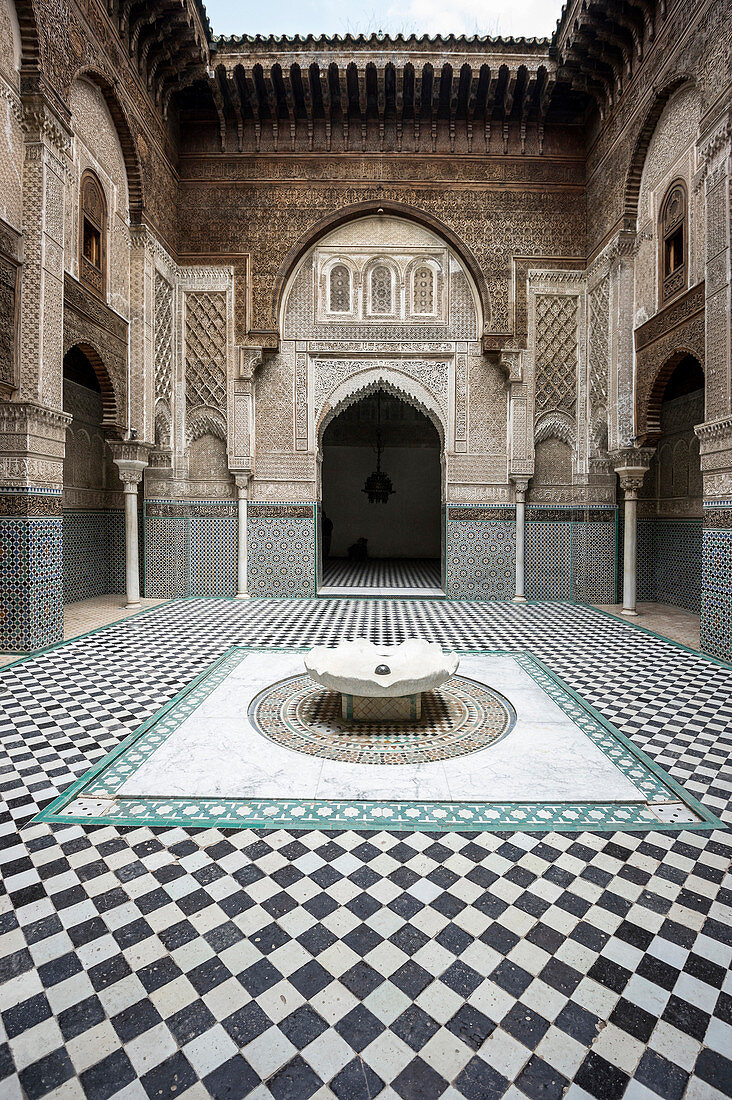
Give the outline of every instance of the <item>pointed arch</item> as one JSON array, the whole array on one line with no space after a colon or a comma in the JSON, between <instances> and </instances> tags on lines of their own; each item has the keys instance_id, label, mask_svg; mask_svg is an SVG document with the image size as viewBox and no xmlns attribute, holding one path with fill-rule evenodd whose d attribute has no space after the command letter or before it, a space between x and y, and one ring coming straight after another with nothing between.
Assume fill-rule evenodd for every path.
<instances>
[{"instance_id":1,"label":"pointed arch","mask_svg":"<svg viewBox=\"0 0 732 1100\"><path fill-rule=\"evenodd\" d=\"M141 164L136 142L126 113L109 78L101 72L93 68L85 68L75 73L75 79L84 79L98 87L102 94L115 126L125 165L128 189L129 216L131 224L140 224L143 218L144 202Z\"/></svg>"},{"instance_id":2,"label":"pointed arch","mask_svg":"<svg viewBox=\"0 0 732 1100\"><path fill-rule=\"evenodd\" d=\"M406 402L424 414L437 430L442 448L445 448L446 428L444 413L431 393L422 383L395 369L386 371L379 367L365 369L354 374L340 384L325 402L319 414L316 431L318 448L322 450L323 434L329 423L346 408L380 389Z\"/></svg>"},{"instance_id":3,"label":"pointed arch","mask_svg":"<svg viewBox=\"0 0 732 1100\"><path fill-rule=\"evenodd\" d=\"M674 76L657 93L651 106L647 112L636 139L626 175L623 215L626 222L625 228L635 230L642 177L646 157L654 131L666 106L673 95L684 85L696 85L693 77L685 72Z\"/></svg>"},{"instance_id":4,"label":"pointed arch","mask_svg":"<svg viewBox=\"0 0 732 1100\"><path fill-rule=\"evenodd\" d=\"M118 418L118 405L115 390L109 373L100 353L90 342L81 341L64 350L64 358L72 351L76 349L82 353L93 370L99 384L102 401L102 426L110 437L119 435L120 429Z\"/></svg>"},{"instance_id":5,"label":"pointed arch","mask_svg":"<svg viewBox=\"0 0 732 1100\"><path fill-rule=\"evenodd\" d=\"M468 247L451 229L429 213L398 202L386 200L370 200L343 207L319 220L294 244L285 257L276 276L272 296L272 316L280 322L285 295L290 278L300 261L323 237L345 223L369 216L382 215L405 219L422 226L441 238L453 251L470 276L478 295L482 316L483 332L489 332L492 316L490 298L487 282L478 262Z\"/></svg>"}]
</instances>

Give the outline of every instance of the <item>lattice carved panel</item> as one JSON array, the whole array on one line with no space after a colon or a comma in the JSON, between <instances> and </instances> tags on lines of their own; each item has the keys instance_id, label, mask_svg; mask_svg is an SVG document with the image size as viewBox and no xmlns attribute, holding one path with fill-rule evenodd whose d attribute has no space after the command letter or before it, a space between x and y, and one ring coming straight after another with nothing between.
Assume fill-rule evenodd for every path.
<instances>
[{"instance_id":1,"label":"lattice carved panel","mask_svg":"<svg viewBox=\"0 0 732 1100\"><path fill-rule=\"evenodd\" d=\"M536 299L536 415L551 409L563 409L572 412L576 404L576 395L578 355L577 340L578 298L574 295L561 295L539 294Z\"/></svg>"},{"instance_id":2,"label":"lattice carved panel","mask_svg":"<svg viewBox=\"0 0 732 1100\"><path fill-rule=\"evenodd\" d=\"M589 372L590 436L591 451L596 454L607 449L607 411L608 389L609 347L609 300L610 280L606 275L593 289L589 297L589 346L588 350Z\"/></svg>"},{"instance_id":3,"label":"lattice carved panel","mask_svg":"<svg viewBox=\"0 0 732 1100\"><path fill-rule=\"evenodd\" d=\"M154 289L154 340L155 362L155 401L162 399L170 401L172 378L173 316L173 293L171 285L160 273L156 271Z\"/></svg>"},{"instance_id":4,"label":"lattice carved panel","mask_svg":"<svg viewBox=\"0 0 732 1100\"><path fill-rule=\"evenodd\" d=\"M190 409L203 405L222 410L226 408L227 309L227 296L225 292L187 292L185 299L185 344L186 406Z\"/></svg>"}]
</instances>

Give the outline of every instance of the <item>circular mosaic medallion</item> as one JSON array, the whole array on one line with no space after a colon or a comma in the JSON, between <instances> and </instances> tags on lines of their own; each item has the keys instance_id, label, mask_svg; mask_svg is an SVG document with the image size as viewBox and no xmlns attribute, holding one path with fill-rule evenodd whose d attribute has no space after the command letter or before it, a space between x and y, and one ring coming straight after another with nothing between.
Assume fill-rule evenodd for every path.
<instances>
[{"instance_id":1,"label":"circular mosaic medallion","mask_svg":"<svg viewBox=\"0 0 732 1100\"><path fill-rule=\"evenodd\" d=\"M494 743L513 727L516 717L513 707L503 696L489 687L459 676L453 677L438 690L422 693L422 720L402 722L349 723L341 718L341 694L320 687L307 675L299 675L269 686L254 698L249 709L249 717L254 727L268 739L287 748L313 756L358 764L390 765L432 762L473 753Z\"/></svg>"}]
</instances>

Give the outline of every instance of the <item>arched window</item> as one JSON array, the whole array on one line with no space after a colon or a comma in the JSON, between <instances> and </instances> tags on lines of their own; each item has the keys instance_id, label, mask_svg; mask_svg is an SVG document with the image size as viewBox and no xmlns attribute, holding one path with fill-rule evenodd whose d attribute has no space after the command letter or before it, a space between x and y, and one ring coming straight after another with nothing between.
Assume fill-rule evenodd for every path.
<instances>
[{"instance_id":1,"label":"arched window","mask_svg":"<svg viewBox=\"0 0 732 1100\"><path fill-rule=\"evenodd\" d=\"M350 271L345 264L337 264L331 269L329 287L329 307L331 312L348 313L351 307Z\"/></svg>"},{"instance_id":2,"label":"arched window","mask_svg":"<svg viewBox=\"0 0 732 1100\"><path fill-rule=\"evenodd\" d=\"M391 314L393 310L393 289L392 272L386 265L380 264L372 269L370 278L371 286L371 313L376 314Z\"/></svg>"},{"instance_id":3,"label":"arched window","mask_svg":"<svg viewBox=\"0 0 732 1100\"><path fill-rule=\"evenodd\" d=\"M90 171L86 171L82 174L80 191L79 252L79 280L101 297L105 296L106 272L106 233L107 211L104 192L96 176Z\"/></svg>"},{"instance_id":4,"label":"arched window","mask_svg":"<svg viewBox=\"0 0 732 1100\"><path fill-rule=\"evenodd\" d=\"M431 267L427 265L422 265L415 270L413 285L413 313L418 314L434 314L434 301L435 297L434 286L434 273Z\"/></svg>"},{"instance_id":5,"label":"arched window","mask_svg":"<svg viewBox=\"0 0 732 1100\"><path fill-rule=\"evenodd\" d=\"M661 209L659 231L661 255L661 304L686 288L688 262L687 198L685 185L680 181L676 181L670 186Z\"/></svg>"}]
</instances>

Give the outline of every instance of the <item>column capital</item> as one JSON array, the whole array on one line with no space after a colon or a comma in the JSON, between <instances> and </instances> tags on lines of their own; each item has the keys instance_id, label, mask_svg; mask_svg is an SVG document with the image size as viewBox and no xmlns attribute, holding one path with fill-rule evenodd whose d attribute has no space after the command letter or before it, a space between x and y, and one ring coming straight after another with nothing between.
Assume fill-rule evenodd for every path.
<instances>
[{"instance_id":1,"label":"column capital","mask_svg":"<svg viewBox=\"0 0 732 1100\"><path fill-rule=\"evenodd\" d=\"M510 480L514 485L517 498L521 495L521 497L524 497L528 489L530 478L529 476L519 475L509 475Z\"/></svg>"},{"instance_id":2,"label":"column capital","mask_svg":"<svg viewBox=\"0 0 732 1100\"><path fill-rule=\"evenodd\" d=\"M237 491L246 493L253 476L252 471L246 471L232 470Z\"/></svg>"},{"instance_id":3,"label":"column capital","mask_svg":"<svg viewBox=\"0 0 732 1100\"><path fill-rule=\"evenodd\" d=\"M609 453L609 457L613 465L615 472L619 475L621 487L624 491L638 491L641 487L646 473L649 468L655 448L626 447Z\"/></svg>"},{"instance_id":4,"label":"column capital","mask_svg":"<svg viewBox=\"0 0 732 1100\"><path fill-rule=\"evenodd\" d=\"M148 466L149 456L154 445L134 440L110 440L109 444L112 452L112 458L118 468L120 478L124 485L126 491L138 485L141 481L144 469Z\"/></svg>"}]
</instances>

